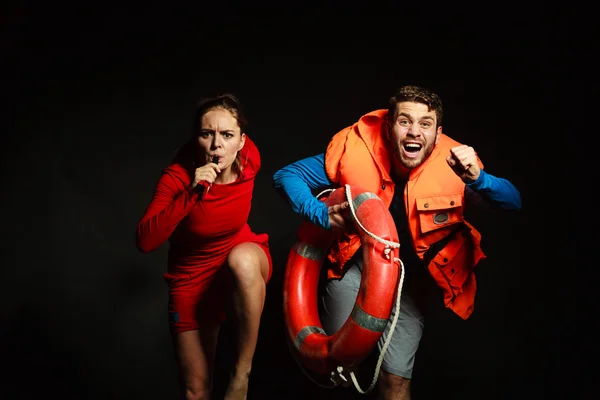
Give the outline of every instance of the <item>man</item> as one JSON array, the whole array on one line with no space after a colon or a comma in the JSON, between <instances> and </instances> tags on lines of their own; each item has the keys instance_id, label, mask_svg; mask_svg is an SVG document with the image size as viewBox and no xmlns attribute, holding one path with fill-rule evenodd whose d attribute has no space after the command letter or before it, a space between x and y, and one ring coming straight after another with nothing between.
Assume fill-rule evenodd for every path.
<instances>
[{"instance_id":1,"label":"man","mask_svg":"<svg viewBox=\"0 0 600 400\"><path fill-rule=\"evenodd\" d=\"M474 268L480 260L486 257L480 246L481 234L463 217L467 207L484 205L503 210L521 210L521 195L511 182L485 172L481 161L473 148L455 141L442 132L443 105L439 96L428 89L414 86L403 86L389 101L388 109L376 110L362 116L357 122L334 135L328 145L325 153L303 159L278 170L273 177L274 188L291 204L292 210L322 228L338 230L343 234L329 249L325 290L320 295L320 311L324 330L330 335L337 331L345 322L353 308L361 281L362 259L358 234L345 229L348 204L344 203L328 207L313 195L313 191L350 184L355 185L374 193L388 206L397 228L401 246L400 255L405 271L399 318L383 360L378 380L377 395L382 400L410 400L410 385L415 355L422 335L424 306L433 293L438 293L445 306L465 320L473 311L476 288ZM389 323L378 344L379 351L389 333ZM396 315L393 309L390 321Z\"/></svg>"}]
</instances>

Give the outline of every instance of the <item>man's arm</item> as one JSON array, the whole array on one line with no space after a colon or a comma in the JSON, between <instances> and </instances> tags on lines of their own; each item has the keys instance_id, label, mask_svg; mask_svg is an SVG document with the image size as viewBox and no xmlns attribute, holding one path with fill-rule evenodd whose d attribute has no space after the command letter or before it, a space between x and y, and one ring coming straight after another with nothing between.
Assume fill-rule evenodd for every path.
<instances>
[{"instance_id":1,"label":"man's arm","mask_svg":"<svg viewBox=\"0 0 600 400\"><path fill-rule=\"evenodd\" d=\"M331 187L333 183L329 179L325 171L324 160L324 153L314 156L308 157L287 165L274 173L273 178L273 186L277 191L291 206L293 211L309 221L326 229L330 228L328 209L324 202L317 199L313 191Z\"/></svg>"},{"instance_id":2,"label":"man's arm","mask_svg":"<svg viewBox=\"0 0 600 400\"><path fill-rule=\"evenodd\" d=\"M521 209L521 197L519 192L513 184L506 179L497 177L488 173L480 169L480 176L473 182L466 185L465 190L466 201L470 204L476 204L482 201L494 208L498 208L504 210L512 210L517 211Z\"/></svg>"}]
</instances>

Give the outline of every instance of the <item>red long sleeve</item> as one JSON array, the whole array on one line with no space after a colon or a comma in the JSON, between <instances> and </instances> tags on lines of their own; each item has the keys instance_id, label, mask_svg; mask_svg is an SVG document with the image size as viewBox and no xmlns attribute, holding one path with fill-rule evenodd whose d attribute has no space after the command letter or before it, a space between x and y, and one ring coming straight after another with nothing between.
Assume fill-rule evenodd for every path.
<instances>
[{"instance_id":1,"label":"red long sleeve","mask_svg":"<svg viewBox=\"0 0 600 400\"><path fill-rule=\"evenodd\" d=\"M139 250L145 253L151 252L167 241L183 218L192 210L201 197L199 193L185 187L182 181L174 176L173 168L170 167L165 170L160 178L154 193L153 198L137 227L136 243Z\"/></svg>"}]
</instances>

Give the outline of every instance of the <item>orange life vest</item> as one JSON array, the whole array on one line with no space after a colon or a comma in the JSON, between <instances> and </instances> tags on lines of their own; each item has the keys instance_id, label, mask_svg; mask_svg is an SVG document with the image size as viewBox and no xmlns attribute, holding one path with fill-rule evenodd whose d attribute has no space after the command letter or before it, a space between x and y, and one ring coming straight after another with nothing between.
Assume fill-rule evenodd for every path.
<instances>
[{"instance_id":1,"label":"orange life vest","mask_svg":"<svg viewBox=\"0 0 600 400\"><path fill-rule=\"evenodd\" d=\"M439 140L429 157L418 167L411 171L407 184L403 189L409 227L413 241L414 249L443 293L445 305L465 320L473 311L476 288L474 268L480 260L486 257L480 246L481 234L464 219L463 210L465 185L446 163L451 148L461 144L441 133ZM358 186L378 195L389 208L396 188L390 176L392 157L389 141L384 138L382 127L387 115L387 110L376 110L361 117L358 122L338 132L329 142L325 155L325 166L328 177L334 182L342 186L346 184ZM342 277L344 265L360 247L360 237L356 234L346 233L330 247L328 258L331 263L328 272L329 279ZM484 164L478 159L481 169Z\"/></svg>"}]
</instances>

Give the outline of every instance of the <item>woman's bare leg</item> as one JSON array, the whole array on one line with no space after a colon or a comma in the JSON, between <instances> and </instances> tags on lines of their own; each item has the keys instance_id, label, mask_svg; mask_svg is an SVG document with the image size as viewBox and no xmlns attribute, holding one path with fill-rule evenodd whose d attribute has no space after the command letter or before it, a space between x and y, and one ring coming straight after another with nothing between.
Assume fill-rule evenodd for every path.
<instances>
[{"instance_id":1,"label":"woman's bare leg","mask_svg":"<svg viewBox=\"0 0 600 400\"><path fill-rule=\"evenodd\" d=\"M179 374L181 385L181 398L184 400L207 400L211 399L213 375L219 328L218 324L207 327L203 327L198 330L193 330L180 333L174 336L174 346L179 370Z\"/></svg>"},{"instance_id":2,"label":"woman's bare leg","mask_svg":"<svg viewBox=\"0 0 600 400\"><path fill-rule=\"evenodd\" d=\"M253 243L244 243L233 248L228 257L228 264L232 273L234 282L233 301L233 307L236 318L237 359L234 371L225 396L225 400L246 400L248 388L248 380L257 343L260 322L266 294L266 282L269 272L269 264L267 256L261 247Z\"/></svg>"}]
</instances>

